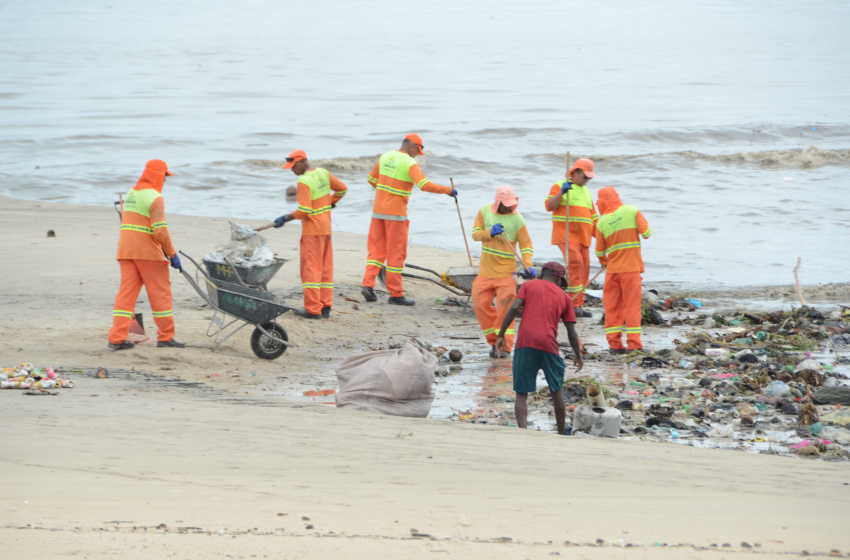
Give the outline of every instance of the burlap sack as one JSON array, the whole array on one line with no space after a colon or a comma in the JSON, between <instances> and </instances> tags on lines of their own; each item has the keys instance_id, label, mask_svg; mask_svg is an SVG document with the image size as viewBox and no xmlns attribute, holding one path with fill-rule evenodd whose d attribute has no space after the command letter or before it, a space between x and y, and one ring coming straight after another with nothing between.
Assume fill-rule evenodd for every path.
<instances>
[{"instance_id":1,"label":"burlap sack","mask_svg":"<svg viewBox=\"0 0 850 560\"><path fill-rule=\"evenodd\" d=\"M339 383L339 389L336 395L336 407L341 408L349 408L368 411L379 414L426 418L434 398L433 386L434 382L434 373L438 362L437 358L412 341L407 341L401 348L367 353L346 358L336 371Z\"/></svg>"}]
</instances>

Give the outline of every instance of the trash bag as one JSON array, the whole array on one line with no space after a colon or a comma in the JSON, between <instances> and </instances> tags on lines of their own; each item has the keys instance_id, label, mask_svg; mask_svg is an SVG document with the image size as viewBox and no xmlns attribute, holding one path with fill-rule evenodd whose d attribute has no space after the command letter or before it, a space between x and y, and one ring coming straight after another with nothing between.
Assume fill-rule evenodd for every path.
<instances>
[{"instance_id":1,"label":"trash bag","mask_svg":"<svg viewBox=\"0 0 850 560\"><path fill-rule=\"evenodd\" d=\"M424 418L428 416L434 397L434 373L439 360L414 341L407 341L401 348L371 352L348 357L340 365L336 372L339 383L339 389L336 395L336 407L349 408L381 414Z\"/></svg>"},{"instance_id":2,"label":"trash bag","mask_svg":"<svg viewBox=\"0 0 850 560\"><path fill-rule=\"evenodd\" d=\"M825 387L818 390L812 394L812 398L815 404L829 404L833 405L840 404L846 406L850 406L850 387L844 386L836 386L834 387Z\"/></svg>"},{"instance_id":3,"label":"trash bag","mask_svg":"<svg viewBox=\"0 0 850 560\"><path fill-rule=\"evenodd\" d=\"M204 260L212 262L223 263L230 262L238 266L251 267L262 267L271 265L275 260L273 251L269 247L265 238L246 226L231 222L231 241L217 246L216 250L205 255Z\"/></svg>"}]
</instances>

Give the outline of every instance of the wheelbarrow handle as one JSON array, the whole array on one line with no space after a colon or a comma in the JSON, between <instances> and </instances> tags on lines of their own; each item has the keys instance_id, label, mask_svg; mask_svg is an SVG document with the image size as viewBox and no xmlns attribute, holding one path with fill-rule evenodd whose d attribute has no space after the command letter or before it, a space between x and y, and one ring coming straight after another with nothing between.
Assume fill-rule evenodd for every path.
<instances>
[{"instance_id":1,"label":"wheelbarrow handle","mask_svg":"<svg viewBox=\"0 0 850 560\"><path fill-rule=\"evenodd\" d=\"M439 278L442 278L442 275L434 270L423 267L408 263L404 263L404 267L429 272L433 274Z\"/></svg>"}]
</instances>

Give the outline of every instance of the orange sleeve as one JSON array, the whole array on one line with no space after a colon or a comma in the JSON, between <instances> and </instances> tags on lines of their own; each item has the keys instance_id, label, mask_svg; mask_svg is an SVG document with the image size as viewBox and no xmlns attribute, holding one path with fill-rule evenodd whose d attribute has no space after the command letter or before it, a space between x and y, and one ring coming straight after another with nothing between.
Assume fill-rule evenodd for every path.
<instances>
[{"instance_id":1,"label":"orange sleeve","mask_svg":"<svg viewBox=\"0 0 850 560\"><path fill-rule=\"evenodd\" d=\"M643 238L649 238L651 234L651 230L646 220L640 211L638 211L635 218L638 231Z\"/></svg>"},{"instance_id":2,"label":"orange sleeve","mask_svg":"<svg viewBox=\"0 0 850 560\"><path fill-rule=\"evenodd\" d=\"M560 187L556 182L551 188L549 194L544 201L544 206L547 212L553 212L556 210L549 210L548 203L550 199L554 196L560 196ZM560 203L559 206L563 206ZM557 206L556 209L557 211Z\"/></svg>"},{"instance_id":3,"label":"orange sleeve","mask_svg":"<svg viewBox=\"0 0 850 560\"><path fill-rule=\"evenodd\" d=\"M334 193L331 199L331 204L336 204L339 200L343 198L347 192L347 186L340 180L333 175L329 173L330 184L330 188L334 191Z\"/></svg>"},{"instance_id":4,"label":"orange sleeve","mask_svg":"<svg viewBox=\"0 0 850 560\"><path fill-rule=\"evenodd\" d=\"M304 183L298 182L297 185L297 195L298 209L293 212L292 213L293 218L301 220L308 215L307 211L313 209L313 204L311 196L311 192L309 186Z\"/></svg>"},{"instance_id":5,"label":"orange sleeve","mask_svg":"<svg viewBox=\"0 0 850 560\"><path fill-rule=\"evenodd\" d=\"M450 194L453 188L444 186L431 182L426 178L417 164L413 164L409 170L409 174L414 183L423 191L441 194Z\"/></svg>"},{"instance_id":6,"label":"orange sleeve","mask_svg":"<svg viewBox=\"0 0 850 560\"><path fill-rule=\"evenodd\" d=\"M483 216L480 210L479 210L474 223L472 231L472 236L474 241L480 242L487 241L492 239L489 230L485 229L484 224Z\"/></svg>"},{"instance_id":7,"label":"orange sleeve","mask_svg":"<svg viewBox=\"0 0 850 560\"><path fill-rule=\"evenodd\" d=\"M607 266L608 259L606 253L607 248L604 236L597 228L596 233L596 245L595 249L596 255L599 261L601 266Z\"/></svg>"},{"instance_id":8,"label":"orange sleeve","mask_svg":"<svg viewBox=\"0 0 850 560\"><path fill-rule=\"evenodd\" d=\"M530 235L526 226L524 224L521 229L517 233L517 241L519 244L521 255L526 268L530 268L532 265L533 247Z\"/></svg>"},{"instance_id":9,"label":"orange sleeve","mask_svg":"<svg viewBox=\"0 0 850 560\"><path fill-rule=\"evenodd\" d=\"M177 252L172 242L165 217L165 202L163 197L159 197L151 204L151 220L154 230L154 239L161 245L163 250L169 258L173 257Z\"/></svg>"},{"instance_id":10,"label":"orange sleeve","mask_svg":"<svg viewBox=\"0 0 850 560\"><path fill-rule=\"evenodd\" d=\"M379 167L380 161L376 162L372 169L369 173L367 180L373 188L376 188L379 175Z\"/></svg>"}]
</instances>

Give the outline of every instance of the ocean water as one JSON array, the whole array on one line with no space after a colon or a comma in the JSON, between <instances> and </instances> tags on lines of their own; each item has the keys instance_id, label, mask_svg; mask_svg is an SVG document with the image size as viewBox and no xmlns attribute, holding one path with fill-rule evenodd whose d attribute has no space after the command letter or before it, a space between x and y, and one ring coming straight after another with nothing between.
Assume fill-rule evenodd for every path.
<instances>
[{"instance_id":1,"label":"ocean water","mask_svg":"<svg viewBox=\"0 0 850 560\"><path fill-rule=\"evenodd\" d=\"M828 1L752 3L718 0L699 3L542 1L523 4L501 0L409 4L389 1L301 3L252 0L238 3L219 0L167 2L5 0L0 7L0 194L18 198L109 206L137 180L147 159L162 158L177 174L165 187L168 213L233 217L257 226L295 207L283 194L295 177L279 165L295 147L348 183L349 193L334 212L334 229L360 233L368 231L373 193L365 178L380 153L397 148L407 132L419 132L427 149L420 166L435 183L455 183L469 244L477 256L480 247L469 236L477 209L503 184L514 186L535 245L535 262L558 258L544 201L551 185L564 176L566 156L594 158L597 176L589 185L593 193L609 184L648 218L654 235L644 243L645 282L671 282L691 288L793 283L793 267L802 256L801 280L807 284L850 281L850 76L850 3ZM410 201L411 241L465 251L457 211L452 198L416 191ZM223 242L228 231L198 233Z\"/></svg>"}]
</instances>

